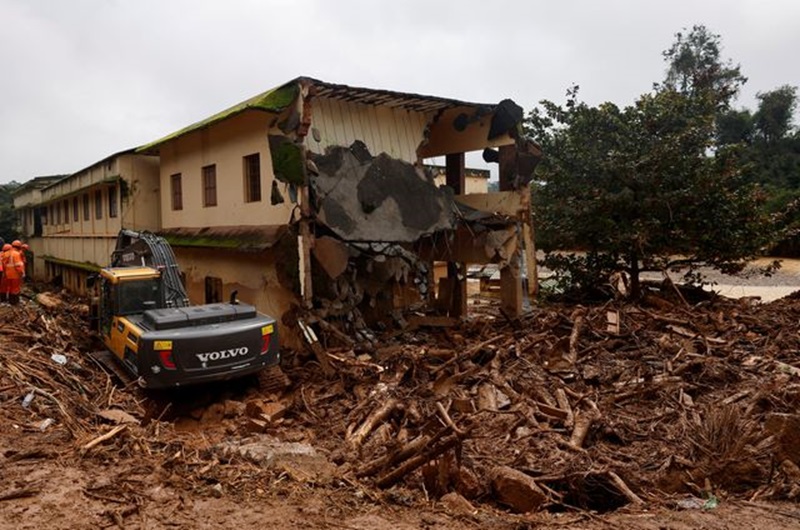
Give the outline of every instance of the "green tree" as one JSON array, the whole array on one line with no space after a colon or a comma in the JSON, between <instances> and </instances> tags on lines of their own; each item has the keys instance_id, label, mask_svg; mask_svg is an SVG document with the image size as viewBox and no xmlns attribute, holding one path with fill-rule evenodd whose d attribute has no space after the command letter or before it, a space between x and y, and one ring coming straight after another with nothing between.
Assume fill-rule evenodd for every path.
<instances>
[{"instance_id":1,"label":"green tree","mask_svg":"<svg viewBox=\"0 0 800 530\"><path fill-rule=\"evenodd\" d=\"M794 112L797 106L797 87L785 85L765 93L758 92L759 107L754 117L754 123L758 139L768 144L773 144L787 137L791 130Z\"/></svg>"},{"instance_id":2,"label":"green tree","mask_svg":"<svg viewBox=\"0 0 800 530\"><path fill-rule=\"evenodd\" d=\"M691 30L676 33L674 44L662 54L668 65L664 86L691 97L697 103L704 105L713 105L718 113L727 110L740 88L747 80L741 73L739 65L735 65L729 60L724 62L721 56L721 36L712 33L703 25L694 25ZM705 109L706 113L712 109Z\"/></svg>"},{"instance_id":3,"label":"green tree","mask_svg":"<svg viewBox=\"0 0 800 530\"><path fill-rule=\"evenodd\" d=\"M8 242L18 237L15 227L16 220L13 205L13 200L12 193L20 184L13 182L6 184L0 184L0 236Z\"/></svg>"},{"instance_id":4,"label":"green tree","mask_svg":"<svg viewBox=\"0 0 800 530\"><path fill-rule=\"evenodd\" d=\"M747 109L740 110L729 110L718 115L716 122L717 127L716 134L716 141L718 145L728 145L743 144L747 145L752 142L754 133L754 119L752 113Z\"/></svg>"},{"instance_id":5,"label":"green tree","mask_svg":"<svg viewBox=\"0 0 800 530\"><path fill-rule=\"evenodd\" d=\"M736 68L720 61L718 38L696 26L688 38L678 33L676 44L664 54L671 62L666 81L625 109L608 102L594 107L578 101L576 86L569 91L564 107L545 101L527 117L527 133L539 141L546 155L533 196L540 247L548 253L544 264L560 272L567 269L575 287L582 289L603 285L609 273L624 270L630 274L632 296L639 297L639 273L645 270L664 270L680 263L692 270L703 264L731 273L742 269L745 260L757 254L770 236L770 227L759 206L763 198L756 187L747 184L739 166L738 148L717 145L716 115L727 109L743 79ZM583 251L567 257L552 251Z\"/></svg>"}]
</instances>

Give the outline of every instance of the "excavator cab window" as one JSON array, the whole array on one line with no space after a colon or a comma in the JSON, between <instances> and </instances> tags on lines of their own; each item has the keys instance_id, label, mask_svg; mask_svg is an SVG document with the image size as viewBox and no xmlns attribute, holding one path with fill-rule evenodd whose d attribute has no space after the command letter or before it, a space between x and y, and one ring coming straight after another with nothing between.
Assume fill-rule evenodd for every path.
<instances>
[{"instance_id":1,"label":"excavator cab window","mask_svg":"<svg viewBox=\"0 0 800 530\"><path fill-rule=\"evenodd\" d=\"M161 288L161 283L159 279L153 279L122 281L116 287L117 292L115 298L118 302L118 308L117 315L128 315L141 313L149 309L154 309L162 307L163 294Z\"/></svg>"}]
</instances>

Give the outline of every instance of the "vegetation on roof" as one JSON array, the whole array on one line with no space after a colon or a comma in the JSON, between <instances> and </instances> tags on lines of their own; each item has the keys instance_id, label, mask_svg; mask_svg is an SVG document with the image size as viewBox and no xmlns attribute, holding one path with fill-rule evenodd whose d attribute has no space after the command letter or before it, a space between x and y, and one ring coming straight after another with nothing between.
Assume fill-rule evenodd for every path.
<instances>
[{"instance_id":1,"label":"vegetation on roof","mask_svg":"<svg viewBox=\"0 0 800 530\"><path fill-rule=\"evenodd\" d=\"M245 101L177 131L171 134L136 149L136 153L147 153L155 149L164 143L178 138L193 131L201 129L250 109L259 110L267 112L280 112L289 106L295 99L299 93L299 84L296 79L279 87L267 91Z\"/></svg>"},{"instance_id":2,"label":"vegetation on roof","mask_svg":"<svg viewBox=\"0 0 800 530\"><path fill-rule=\"evenodd\" d=\"M280 232L271 235L260 231L248 229L227 229L223 232L216 232L205 230L194 232L179 230L173 232L167 231L162 231L158 234L168 241L171 246L180 247L235 249L244 251L259 250L272 247L280 236Z\"/></svg>"},{"instance_id":3,"label":"vegetation on roof","mask_svg":"<svg viewBox=\"0 0 800 530\"><path fill-rule=\"evenodd\" d=\"M60 265L78 269L89 272L97 272L102 268L94 263L88 262L79 262L58 258L51 255L46 255L42 258L48 262Z\"/></svg>"}]
</instances>

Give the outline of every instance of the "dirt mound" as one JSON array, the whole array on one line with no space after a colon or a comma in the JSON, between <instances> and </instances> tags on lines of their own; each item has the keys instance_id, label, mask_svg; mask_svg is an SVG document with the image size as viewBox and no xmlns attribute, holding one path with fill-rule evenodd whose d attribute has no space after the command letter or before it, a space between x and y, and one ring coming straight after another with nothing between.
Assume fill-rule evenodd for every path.
<instances>
[{"instance_id":1,"label":"dirt mound","mask_svg":"<svg viewBox=\"0 0 800 530\"><path fill-rule=\"evenodd\" d=\"M800 337L796 334L800 300L789 298L763 305L720 298L691 305L659 298L642 305L562 306L537 307L521 321L505 320L491 304L473 308L470 319L459 323L417 317L412 331L387 334L365 351L329 344L324 355L335 373L327 378L311 355L287 352L285 369L293 384L279 395L259 391L257 377L220 385L147 395L134 387L121 387L85 354L97 347L84 328L85 307L48 295L46 305L29 301L18 307L0 306L0 419L3 423L0 465L6 480L0 499L28 504L0 505L7 521L23 523L34 505L40 507L39 521L49 521L46 506L60 507L77 494L82 506L61 527L101 522L123 525L135 519L188 524L201 505L210 511L209 521L224 521L230 507L286 503L308 523L326 525L344 513L356 528L378 504L390 512L415 506L414 515L389 516L370 526L423 525L519 524L514 512L530 512L526 520L547 524L546 514L612 512L622 507L711 508L723 500L796 500L800 493L797 442L800 432ZM57 480L36 470L63 470ZM252 520L241 514L242 526Z\"/></svg>"}]
</instances>

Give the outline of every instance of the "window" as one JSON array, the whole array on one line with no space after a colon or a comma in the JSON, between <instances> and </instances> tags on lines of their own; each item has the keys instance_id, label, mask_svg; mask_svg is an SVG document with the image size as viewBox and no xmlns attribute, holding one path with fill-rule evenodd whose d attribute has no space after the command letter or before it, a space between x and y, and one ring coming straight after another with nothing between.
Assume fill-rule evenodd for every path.
<instances>
[{"instance_id":1,"label":"window","mask_svg":"<svg viewBox=\"0 0 800 530\"><path fill-rule=\"evenodd\" d=\"M48 209L47 207L43 207L42 209L41 207L41 221L43 226L47 225L48 223Z\"/></svg>"},{"instance_id":2,"label":"window","mask_svg":"<svg viewBox=\"0 0 800 530\"><path fill-rule=\"evenodd\" d=\"M63 201L64 219L64 224L70 223L69 222L69 203L68 199Z\"/></svg>"},{"instance_id":3,"label":"window","mask_svg":"<svg viewBox=\"0 0 800 530\"><path fill-rule=\"evenodd\" d=\"M98 189L95 193L95 219L102 219L103 215L102 189Z\"/></svg>"},{"instance_id":4,"label":"window","mask_svg":"<svg viewBox=\"0 0 800 530\"><path fill-rule=\"evenodd\" d=\"M73 198L72 204L73 216L73 222L77 222L79 219L79 210L78 203L79 205L78 197L76 196L74 197Z\"/></svg>"},{"instance_id":5,"label":"window","mask_svg":"<svg viewBox=\"0 0 800 530\"><path fill-rule=\"evenodd\" d=\"M116 186L112 186L108 190L109 218L117 218L118 213L117 191Z\"/></svg>"},{"instance_id":6,"label":"window","mask_svg":"<svg viewBox=\"0 0 800 530\"><path fill-rule=\"evenodd\" d=\"M51 203L48 208L49 208L49 222L54 224L55 222L54 207Z\"/></svg>"},{"instance_id":7,"label":"window","mask_svg":"<svg viewBox=\"0 0 800 530\"><path fill-rule=\"evenodd\" d=\"M87 193L83 195L83 219L86 221L90 220L90 198L88 193Z\"/></svg>"},{"instance_id":8,"label":"window","mask_svg":"<svg viewBox=\"0 0 800 530\"><path fill-rule=\"evenodd\" d=\"M244 157L245 202L256 202L261 200L260 165L260 155L257 153Z\"/></svg>"},{"instance_id":9,"label":"window","mask_svg":"<svg viewBox=\"0 0 800 530\"><path fill-rule=\"evenodd\" d=\"M56 203L55 206L55 224L60 226L61 222L61 212L60 203Z\"/></svg>"},{"instance_id":10,"label":"window","mask_svg":"<svg viewBox=\"0 0 800 530\"><path fill-rule=\"evenodd\" d=\"M179 173L171 175L171 190L172 206L172 210L182 210L182 186L181 175L182 174Z\"/></svg>"},{"instance_id":11,"label":"window","mask_svg":"<svg viewBox=\"0 0 800 530\"><path fill-rule=\"evenodd\" d=\"M205 303L218 303L222 301L222 280L219 278L207 276L205 279Z\"/></svg>"},{"instance_id":12,"label":"window","mask_svg":"<svg viewBox=\"0 0 800 530\"><path fill-rule=\"evenodd\" d=\"M202 168L203 182L203 205L206 207L217 205L216 171L216 165L210 165Z\"/></svg>"}]
</instances>

